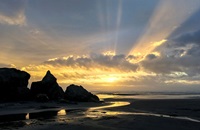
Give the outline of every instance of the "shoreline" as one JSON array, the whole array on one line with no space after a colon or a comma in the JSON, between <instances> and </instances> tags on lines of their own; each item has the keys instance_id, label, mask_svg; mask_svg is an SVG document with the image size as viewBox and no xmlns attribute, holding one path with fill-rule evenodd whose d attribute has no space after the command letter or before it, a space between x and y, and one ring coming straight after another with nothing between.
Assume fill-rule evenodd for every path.
<instances>
[{"instance_id":1,"label":"shoreline","mask_svg":"<svg viewBox=\"0 0 200 130\"><path fill-rule=\"evenodd\" d=\"M24 120L12 121L4 123L1 122L0 129L6 129L31 130L37 129L46 130L50 129L54 130L61 129L67 129L76 130L82 128L82 130L96 129L97 130L109 129L113 130L146 129L152 129L157 130L161 129L166 130L175 130L179 129L188 130L197 130L200 126L200 99L139 99L125 98L123 99L107 98L104 103L78 103L77 105L73 104L65 104L47 103L46 105L42 103L36 104L31 105L38 109L38 114L35 110L35 114L29 114L29 118ZM58 108L45 108L45 106L51 107L56 104ZM23 104L21 105L24 107L23 111L28 108ZM1 107L0 110L6 109ZM17 107L15 105L12 110ZM9 112L9 109L4 110ZM30 107L31 103L27 106ZM42 114L41 112L47 112ZM6 126L6 123L10 124Z\"/></svg>"}]
</instances>

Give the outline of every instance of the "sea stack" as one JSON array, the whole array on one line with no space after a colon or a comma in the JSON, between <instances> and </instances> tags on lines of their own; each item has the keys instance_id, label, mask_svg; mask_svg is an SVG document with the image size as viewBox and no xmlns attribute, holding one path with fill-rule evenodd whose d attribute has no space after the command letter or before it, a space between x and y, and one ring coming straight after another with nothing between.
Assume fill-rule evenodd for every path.
<instances>
[{"instance_id":1,"label":"sea stack","mask_svg":"<svg viewBox=\"0 0 200 130\"><path fill-rule=\"evenodd\" d=\"M63 99L64 97L64 92L62 88L58 85L57 80L54 76L54 74L53 76L49 70L48 70L46 74L42 80L41 81L33 82L31 86L31 91L30 89L32 97L32 98L36 99L39 95L44 95L42 96L46 95L47 96L49 100L56 100Z\"/></svg>"},{"instance_id":2,"label":"sea stack","mask_svg":"<svg viewBox=\"0 0 200 130\"><path fill-rule=\"evenodd\" d=\"M11 101L24 100L28 100L29 94L29 90L27 86L28 85L28 81L30 78L30 74L24 71L18 70L14 68L0 68L0 100L3 101Z\"/></svg>"},{"instance_id":3,"label":"sea stack","mask_svg":"<svg viewBox=\"0 0 200 130\"><path fill-rule=\"evenodd\" d=\"M81 86L76 85L72 84L66 88L65 95L65 99L72 101L85 102L99 102L99 98L95 95L90 92L89 92Z\"/></svg>"}]
</instances>

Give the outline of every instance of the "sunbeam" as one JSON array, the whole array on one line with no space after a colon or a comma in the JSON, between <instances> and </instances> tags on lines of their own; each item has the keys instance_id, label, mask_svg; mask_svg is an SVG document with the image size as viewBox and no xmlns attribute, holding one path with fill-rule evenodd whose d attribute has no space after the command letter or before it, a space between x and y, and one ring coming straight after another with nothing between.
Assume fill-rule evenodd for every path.
<instances>
[{"instance_id":1,"label":"sunbeam","mask_svg":"<svg viewBox=\"0 0 200 130\"><path fill-rule=\"evenodd\" d=\"M103 46L104 51L112 51L114 53L116 52L119 36L121 20L122 16L122 9L123 11L122 4L122 0L119 0L115 3L110 2L112 1L98 1L97 4L97 13L100 25L100 30L103 34L104 36L104 40L106 43L105 49Z\"/></svg>"},{"instance_id":2,"label":"sunbeam","mask_svg":"<svg viewBox=\"0 0 200 130\"><path fill-rule=\"evenodd\" d=\"M200 6L200 1L198 0L189 1L185 0L177 0L175 5L174 0L161 0L154 12L149 22L145 32L137 41L129 53L129 55L134 55L140 53L141 57L145 57L146 55L150 53L158 46L159 46L165 42L168 37L174 30L174 29L178 27L192 15Z\"/></svg>"},{"instance_id":3,"label":"sunbeam","mask_svg":"<svg viewBox=\"0 0 200 130\"><path fill-rule=\"evenodd\" d=\"M118 0L118 10L117 15L116 28L115 42L114 45L114 52L116 52L118 41L119 28L120 28L122 13L122 0Z\"/></svg>"},{"instance_id":4,"label":"sunbeam","mask_svg":"<svg viewBox=\"0 0 200 130\"><path fill-rule=\"evenodd\" d=\"M111 29L111 23L112 25L111 20L111 11L110 13L111 3L108 1L106 1L106 37L108 44L108 50L112 50L112 42L111 38L109 34L109 30Z\"/></svg>"},{"instance_id":5,"label":"sunbeam","mask_svg":"<svg viewBox=\"0 0 200 130\"><path fill-rule=\"evenodd\" d=\"M54 73L60 86L64 88L70 84L76 84L85 86L93 90L101 90L110 91L127 90L135 91L135 89L145 91L150 89L156 91L167 90L171 91L176 90L190 91L189 87L200 92L199 84L200 74L200 38L200 0L83 0L62 0L45 2L49 0L17 0L23 3L10 0L0 0L0 46L1 50L0 55L0 68L16 68L30 73L31 77L30 81L39 81L43 77L47 70L49 70ZM180 86L184 86L183 90Z\"/></svg>"},{"instance_id":6,"label":"sunbeam","mask_svg":"<svg viewBox=\"0 0 200 130\"><path fill-rule=\"evenodd\" d=\"M112 3L109 1L98 1L97 4L97 13L100 25L100 30L103 35L103 38L106 44L107 45L102 47L102 48L104 51L108 51L112 50L112 52L114 47L113 43L113 40L111 32L112 26L112 21L111 21L113 16L110 14L112 14L111 9L112 11L111 7L112 9Z\"/></svg>"}]
</instances>

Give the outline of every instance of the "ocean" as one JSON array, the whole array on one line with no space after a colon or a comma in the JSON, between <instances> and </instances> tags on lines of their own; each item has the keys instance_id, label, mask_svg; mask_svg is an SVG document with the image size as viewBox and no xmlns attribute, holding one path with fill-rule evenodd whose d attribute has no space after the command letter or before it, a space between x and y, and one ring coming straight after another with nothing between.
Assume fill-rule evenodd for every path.
<instances>
[{"instance_id":1,"label":"ocean","mask_svg":"<svg viewBox=\"0 0 200 130\"><path fill-rule=\"evenodd\" d=\"M200 99L200 93L195 93L179 92L131 92L133 93L129 92L124 93L116 92L118 93L114 92L112 93L108 92L110 93L104 92L95 92L100 99L103 100L111 98L118 99Z\"/></svg>"}]
</instances>

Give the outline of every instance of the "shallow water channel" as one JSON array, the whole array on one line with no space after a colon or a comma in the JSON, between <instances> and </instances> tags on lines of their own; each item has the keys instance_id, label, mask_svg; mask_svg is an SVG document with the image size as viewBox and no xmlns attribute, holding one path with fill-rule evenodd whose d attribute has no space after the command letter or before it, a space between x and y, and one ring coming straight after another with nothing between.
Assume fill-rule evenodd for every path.
<instances>
[{"instance_id":1,"label":"shallow water channel","mask_svg":"<svg viewBox=\"0 0 200 130\"><path fill-rule=\"evenodd\" d=\"M49 120L58 121L62 119L65 120L72 118L83 118L87 117L88 118L92 118L96 119L105 116L129 115L129 116L133 115L150 116L167 118L171 118L181 120L186 120L194 122L200 122L199 120L194 119L187 117L183 117L166 115L154 113L142 112L133 112L113 111L104 110L107 108L111 108L115 107L126 106L130 104L129 102L123 102L119 101L121 102L109 102L108 105L101 106L95 107L85 108L87 107L80 107L77 109L62 109L64 108L56 109L48 109L35 112L26 113L12 114L4 115L0 115L0 129L2 126L4 127L8 126L7 125L12 128L13 122L16 127L16 124L20 126L23 127L23 126L32 124L35 121L47 121Z\"/></svg>"}]
</instances>

